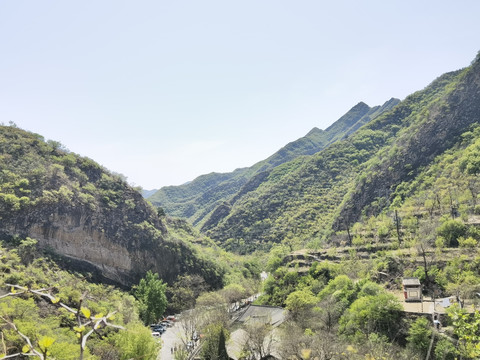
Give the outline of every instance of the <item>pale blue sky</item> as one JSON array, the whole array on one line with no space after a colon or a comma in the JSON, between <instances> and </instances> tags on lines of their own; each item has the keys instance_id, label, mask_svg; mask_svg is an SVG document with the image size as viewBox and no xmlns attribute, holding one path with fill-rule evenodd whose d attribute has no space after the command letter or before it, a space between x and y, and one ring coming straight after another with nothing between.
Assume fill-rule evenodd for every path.
<instances>
[{"instance_id":1,"label":"pale blue sky","mask_svg":"<svg viewBox=\"0 0 480 360\"><path fill-rule=\"evenodd\" d=\"M442 73L468 66L480 48L480 1L292 1L272 0L122 1L118 0L46 1L0 1L0 122L13 121L20 127L61 142L72 151L92 158L111 170L126 175L130 182L148 189L186 182L204 173L231 171L239 167L249 166L265 158L287 143L306 134L313 127L325 128L361 100L373 107L393 97L401 98L424 87Z\"/></svg>"}]
</instances>

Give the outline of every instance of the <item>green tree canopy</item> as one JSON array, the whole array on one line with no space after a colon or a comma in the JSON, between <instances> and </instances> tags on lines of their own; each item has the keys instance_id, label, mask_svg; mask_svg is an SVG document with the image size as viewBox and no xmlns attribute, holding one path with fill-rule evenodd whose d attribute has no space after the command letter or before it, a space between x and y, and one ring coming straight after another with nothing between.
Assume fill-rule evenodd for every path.
<instances>
[{"instance_id":1,"label":"green tree canopy","mask_svg":"<svg viewBox=\"0 0 480 360\"><path fill-rule=\"evenodd\" d=\"M307 289L298 290L293 292L289 294L285 302L287 310L290 310L293 317L296 318L302 313L313 307L319 300L313 295L311 291L307 288Z\"/></svg>"},{"instance_id":2,"label":"green tree canopy","mask_svg":"<svg viewBox=\"0 0 480 360\"><path fill-rule=\"evenodd\" d=\"M201 353L201 358L204 360L224 360L229 358L227 352L225 344L228 339L230 335L226 329L219 323L214 323L206 326L204 333L206 334Z\"/></svg>"},{"instance_id":3,"label":"green tree canopy","mask_svg":"<svg viewBox=\"0 0 480 360\"><path fill-rule=\"evenodd\" d=\"M429 345L432 332L431 326L428 320L424 317L418 317L416 321L412 323L408 331L407 339L409 347L418 352L424 357L427 353Z\"/></svg>"},{"instance_id":4,"label":"green tree canopy","mask_svg":"<svg viewBox=\"0 0 480 360\"><path fill-rule=\"evenodd\" d=\"M354 335L359 331L367 337L372 333L377 333L392 338L396 335L399 329L402 308L398 300L392 294L384 293L373 296L367 296L361 297L354 301L350 307L345 313L340 320L340 331L348 335Z\"/></svg>"},{"instance_id":5,"label":"green tree canopy","mask_svg":"<svg viewBox=\"0 0 480 360\"><path fill-rule=\"evenodd\" d=\"M114 337L115 343L120 352L120 359L123 360L138 358L149 360L153 360L157 359L160 348L160 345L152 340L151 334L149 330L138 323L133 323L128 326L127 331L117 333Z\"/></svg>"},{"instance_id":6,"label":"green tree canopy","mask_svg":"<svg viewBox=\"0 0 480 360\"><path fill-rule=\"evenodd\" d=\"M138 285L134 287L134 295L140 303L139 310L139 315L143 322L147 325L160 319L166 309L167 303L167 299L165 294L166 290L166 285L158 276L158 274L148 271L143 279L141 279Z\"/></svg>"},{"instance_id":7,"label":"green tree canopy","mask_svg":"<svg viewBox=\"0 0 480 360\"><path fill-rule=\"evenodd\" d=\"M446 239L448 246L457 247L459 243L457 239L465 235L467 230L466 225L462 222L457 220L448 220L438 227L437 232L438 235Z\"/></svg>"}]
</instances>

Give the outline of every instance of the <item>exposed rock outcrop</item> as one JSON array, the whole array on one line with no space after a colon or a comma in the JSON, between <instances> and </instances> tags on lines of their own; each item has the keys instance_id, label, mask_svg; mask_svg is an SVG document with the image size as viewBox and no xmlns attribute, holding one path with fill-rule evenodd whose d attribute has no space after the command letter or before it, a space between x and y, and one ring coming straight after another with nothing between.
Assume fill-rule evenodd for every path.
<instances>
[{"instance_id":1,"label":"exposed rock outcrop","mask_svg":"<svg viewBox=\"0 0 480 360\"><path fill-rule=\"evenodd\" d=\"M214 264L199 258L193 248L179 239L172 239L155 208L145 201L139 192L130 187L120 176L113 175L89 159L83 158L44 142L40 136L12 127L1 126L0 134L0 239L24 238L28 236L38 241L39 246L61 256L72 270L86 270L103 280L127 286L134 284L149 270L159 273L160 277L168 282L173 282L180 273L195 273L201 275L213 288L222 284L222 274Z\"/></svg>"}]
</instances>

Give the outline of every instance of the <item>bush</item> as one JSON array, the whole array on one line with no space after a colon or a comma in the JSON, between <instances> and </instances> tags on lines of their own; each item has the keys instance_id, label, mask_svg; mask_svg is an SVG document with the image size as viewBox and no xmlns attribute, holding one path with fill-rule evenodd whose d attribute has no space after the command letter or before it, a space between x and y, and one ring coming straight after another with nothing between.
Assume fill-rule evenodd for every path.
<instances>
[{"instance_id":1,"label":"bush","mask_svg":"<svg viewBox=\"0 0 480 360\"><path fill-rule=\"evenodd\" d=\"M458 240L460 237L465 236L467 229L466 225L462 222L454 219L446 221L437 228L437 234L443 237L446 241L447 246L453 247L457 247L459 245Z\"/></svg>"},{"instance_id":2,"label":"bush","mask_svg":"<svg viewBox=\"0 0 480 360\"><path fill-rule=\"evenodd\" d=\"M407 341L409 347L415 351L420 353L424 358L427 353L430 341L432 330L429 322L425 317L420 317L413 322L408 331Z\"/></svg>"},{"instance_id":3,"label":"bush","mask_svg":"<svg viewBox=\"0 0 480 360\"><path fill-rule=\"evenodd\" d=\"M480 215L480 205L476 205L474 208L474 214L479 215Z\"/></svg>"},{"instance_id":4,"label":"bush","mask_svg":"<svg viewBox=\"0 0 480 360\"><path fill-rule=\"evenodd\" d=\"M452 342L447 339L441 339L437 342L434 353L435 355L435 359L440 360L453 360L456 358L455 353L456 355L456 350L454 344L453 346Z\"/></svg>"},{"instance_id":5,"label":"bush","mask_svg":"<svg viewBox=\"0 0 480 360\"><path fill-rule=\"evenodd\" d=\"M459 245L460 247L465 248L475 248L477 245L477 240L471 237L465 238L461 237L458 239Z\"/></svg>"}]
</instances>

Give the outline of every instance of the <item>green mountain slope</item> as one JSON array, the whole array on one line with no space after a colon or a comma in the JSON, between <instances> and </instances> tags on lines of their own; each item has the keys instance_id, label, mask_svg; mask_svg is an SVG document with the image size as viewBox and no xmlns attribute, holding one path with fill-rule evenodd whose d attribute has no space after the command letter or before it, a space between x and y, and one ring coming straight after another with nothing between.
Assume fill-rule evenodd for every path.
<instances>
[{"instance_id":1,"label":"green mountain slope","mask_svg":"<svg viewBox=\"0 0 480 360\"><path fill-rule=\"evenodd\" d=\"M410 181L437 157L463 139L461 135L480 119L480 62L478 58L469 68L443 75L423 90L412 94L390 111L381 115L345 139L335 142L322 151L312 156L301 157L277 167L271 171L257 188L236 199L233 203L224 204L220 215L217 210L215 219L207 221L207 234L228 248L242 252L271 247L272 243L281 241L315 245L328 240L333 232L346 229L363 215L377 213L390 203L392 195L399 184Z\"/></svg>"},{"instance_id":2,"label":"green mountain slope","mask_svg":"<svg viewBox=\"0 0 480 360\"><path fill-rule=\"evenodd\" d=\"M12 126L0 126L0 240L30 237L36 239L40 246L64 257L73 268L95 272L101 279L129 286L136 282L148 270L157 271L164 280L172 281L181 273L196 273L202 275L211 285L218 286L221 282L221 274L214 264L200 258L195 250L180 240L172 238L154 208L142 198L141 194L129 186L121 178L110 173L91 160L66 151L59 143L51 141L47 142L39 135L24 131Z\"/></svg>"},{"instance_id":3,"label":"green mountain slope","mask_svg":"<svg viewBox=\"0 0 480 360\"><path fill-rule=\"evenodd\" d=\"M239 192L251 191L252 187L258 186L259 181L266 175L262 172L269 171L277 166L303 155L310 155L319 151L329 144L350 134L382 113L391 109L398 103L399 99L391 99L381 106L370 107L364 103L359 103L324 131L317 128L312 129L307 135L290 143L268 158L248 168L238 169L230 173L214 173L203 175L188 183L180 186L171 186L162 188L148 199L154 204L163 208L167 214L188 219L195 225L202 225L211 212L224 202L229 200Z\"/></svg>"}]
</instances>

